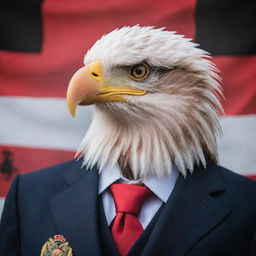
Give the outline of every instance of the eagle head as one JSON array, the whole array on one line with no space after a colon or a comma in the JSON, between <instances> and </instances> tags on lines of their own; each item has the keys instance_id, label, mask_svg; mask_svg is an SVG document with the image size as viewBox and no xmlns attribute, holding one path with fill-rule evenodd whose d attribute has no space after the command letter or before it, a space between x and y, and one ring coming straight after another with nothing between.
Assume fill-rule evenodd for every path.
<instances>
[{"instance_id":1,"label":"eagle head","mask_svg":"<svg viewBox=\"0 0 256 256\"><path fill-rule=\"evenodd\" d=\"M209 61L209 54L197 47L198 45L181 35L162 29L156 29L152 27L142 27L137 25L114 30L97 41L87 53L84 59L85 66L78 70L71 79L67 93L67 101L71 114L75 115L76 105L95 105L93 120L78 150L80 156L83 156L84 162L89 168L96 164L100 170L107 164L113 165L119 163L123 171L128 166L134 178L142 178L148 175L156 175L160 177L172 171L172 165L175 164L180 172L186 177L187 171L192 172L195 164L206 164L206 156L217 163L217 140L222 131L219 122L219 114L223 112L219 99L222 94L216 68L213 63Z\"/></svg>"}]
</instances>

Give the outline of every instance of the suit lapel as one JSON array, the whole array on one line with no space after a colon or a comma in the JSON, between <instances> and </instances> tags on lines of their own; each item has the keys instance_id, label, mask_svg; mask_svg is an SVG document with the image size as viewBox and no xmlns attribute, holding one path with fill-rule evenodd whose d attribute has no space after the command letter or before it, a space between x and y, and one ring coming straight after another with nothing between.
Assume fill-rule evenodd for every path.
<instances>
[{"instance_id":1,"label":"suit lapel","mask_svg":"<svg viewBox=\"0 0 256 256\"><path fill-rule=\"evenodd\" d=\"M156 225L149 239L142 255L172 255L179 256L184 255L204 236L224 220L223 219L229 215L230 211L210 195L215 192L220 192L224 190L222 182L215 165L209 163L206 171L202 167L198 167L195 171L193 175L190 175L185 179L180 175L173 192L168 200Z\"/></svg>"},{"instance_id":2,"label":"suit lapel","mask_svg":"<svg viewBox=\"0 0 256 256\"><path fill-rule=\"evenodd\" d=\"M76 256L91 255L100 255L100 247L98 234L97 215L98 211L97 207L98 179L98 173L95 167L94 169L88 171L84 169L81 169L81 163L76 163L74 167L64 173L65 179L69 186L67 189L51 198L50 203L52 212L57 228L58 232L66 237Z\"/></svg>"}]
</instances>

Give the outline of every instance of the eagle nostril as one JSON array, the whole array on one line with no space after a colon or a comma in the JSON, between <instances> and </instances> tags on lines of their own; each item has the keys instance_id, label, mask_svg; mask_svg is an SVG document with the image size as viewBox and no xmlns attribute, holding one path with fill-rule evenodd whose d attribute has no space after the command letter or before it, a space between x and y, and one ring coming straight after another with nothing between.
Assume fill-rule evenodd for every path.
<instances>
[{"instance_id":1,"label":"eagle nostril","mask_svg":"<svg viewBox=\"0 0 256 256\"><path fill-rule=\"evenodd\" d=\"M94 77L98 77L100 76L96 73L92 72L92 74Z\"/></svg>"}]
</instances>

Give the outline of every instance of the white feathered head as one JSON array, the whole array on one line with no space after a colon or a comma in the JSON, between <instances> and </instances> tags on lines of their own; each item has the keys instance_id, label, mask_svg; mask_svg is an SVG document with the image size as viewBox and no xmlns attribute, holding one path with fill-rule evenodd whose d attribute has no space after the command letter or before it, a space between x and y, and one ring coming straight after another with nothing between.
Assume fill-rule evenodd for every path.
<instances>
[{"instance_id":1,"label":"white feathered head","mask_svg":"<svg viewBox=\"0 0 256 256\"><path fill-rule=\"evenodd\" d=\"M70 82L67 94L67 100L71 114L75 115L76 105L84 105L95 104L95 111L93 120L80 146L79 152L84 156L84 163L90 167L97 164L101 170L105 164L114 164L122 159L122 167L129 166L134 177L141 178L151 174L159 176L171 172L173 163L177 166L181 173L185 176L188 170L192 172L195 164L205 164L207 156L217 163L217 139L221 132L219 121L219 114L223 112L218 97L221 93L215 66L208 59L208 53L198 48L196 44L174 32L148 27L133 26L114 30L97 41L87 53L84 60L85 66L76 72Z\"/></svg>"}]
</instances>

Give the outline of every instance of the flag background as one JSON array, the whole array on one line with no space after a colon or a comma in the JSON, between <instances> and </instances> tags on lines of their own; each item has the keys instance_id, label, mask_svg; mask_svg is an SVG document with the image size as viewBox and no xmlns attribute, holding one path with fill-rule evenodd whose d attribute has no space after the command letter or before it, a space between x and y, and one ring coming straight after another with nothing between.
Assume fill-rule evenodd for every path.
<instances>
[{"instance_id":1,"label":"flag background","mask_svg":"<svg viewBox=\"0 0 256 256\"><path fill-rule=\"evenodd\" d=\"M256 88L255 84L256 76L256 31L254 25L255 2L251 1L227 0L220 1L208 0L160 0L156 1L150 0L143 1L135 0L128 1L122 0L79 0L75 1L69 0L33 0L5 1L0 2L0 121L0 216L4 200L12 180L15 175L32 171L73 158L74 154L90 123L92 111L91 107L80 108L74 120L69 116L65 102L65 95L68 82L74 72L82 66L83 56L98 38L118 27L129 25L151 25L172 30L191 38L212 54L213 60L221 71L222 83L225 98L222 102L226 113L221 119L224 135L219 144L221 164L241 174L256 178Z\"/></svg>"}]
</instances>

